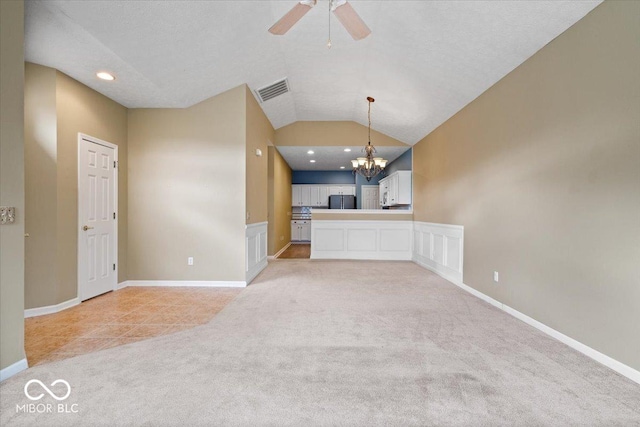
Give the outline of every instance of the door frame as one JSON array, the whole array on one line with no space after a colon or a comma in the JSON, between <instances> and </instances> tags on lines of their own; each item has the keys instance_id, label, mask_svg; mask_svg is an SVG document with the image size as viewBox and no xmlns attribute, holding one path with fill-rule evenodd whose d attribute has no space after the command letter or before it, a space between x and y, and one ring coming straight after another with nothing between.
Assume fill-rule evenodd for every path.
<instances>
[{"instance_id":1,"label":"door frame","mask_svg":"<svg viewBox=\"0 0 640 427\"><path fill-rule=\"evenodd\" d=\"M364 202L364 191L365 187L377 187L379 193L379 185L373 184L364 184L362 185L361 186L361 206L363 206ZM379 206L374 210L381 210L381 208L379 205L379 195L378 198L376 206Z\"/></svg>"},{"instance_id":2,"label":"door frame","mask_svg":"<svg viewBox=\"0 0 640 427\"><path fill-rule=\"evenodd\" d=\"M81 225L81 213L80 192L81 188L80 184L81 176L80 172L81 152L82 141L85 140L93 144L101 145L114 150L114 160L118 166L114 168L114 178L113 182L114 188L114 209L116 216L114 223L114 232L113 259L116 265L114 272L115 280L113 291L118 290L118 274L119 270L118 253L118 231L119 221L118 198L118 171L119 167L118 156L118 146L109 142L79 132L77 140L77 219L76 223L77 241L77 252L76 256L77 268L77 297L80 302L83 302L81 291L81 280L86 274L86 265L81 260L80 253L82 245L82 239L83 235L80 231Z\"/></svg>"}]
</instances>

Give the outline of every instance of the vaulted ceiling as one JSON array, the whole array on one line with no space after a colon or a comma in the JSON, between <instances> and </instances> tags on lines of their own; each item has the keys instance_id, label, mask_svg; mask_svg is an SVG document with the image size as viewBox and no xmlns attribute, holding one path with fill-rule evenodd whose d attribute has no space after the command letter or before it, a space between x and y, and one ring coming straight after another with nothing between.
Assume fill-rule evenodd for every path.
<instances>
[{"instance_id":1,"label":"vaulted ceiling","mask_svg":"<svg viewBox=\"0 0 640 427\"><path fill-rule=\"evenodd\" d=\"M289 79L292 91L262 104L263 110L276 129L296 121L352 120L367 125L367 95L377 99L372 108L373 128L408 144L414 144L598 5L601 1L350 1L372 32L369 38L355 42L334 17L331 21L332 48L328 49L329 2L322 0L284 36L274 36L266 30L290 9L296 1L97 1L29 0L26 5L26 60L59 70L127 107L186 107L245 83L253 90L285 77ZM116 75L116 81L110 83L96 79L95 72L106 69Z\"/></svg>"}]
</instances>

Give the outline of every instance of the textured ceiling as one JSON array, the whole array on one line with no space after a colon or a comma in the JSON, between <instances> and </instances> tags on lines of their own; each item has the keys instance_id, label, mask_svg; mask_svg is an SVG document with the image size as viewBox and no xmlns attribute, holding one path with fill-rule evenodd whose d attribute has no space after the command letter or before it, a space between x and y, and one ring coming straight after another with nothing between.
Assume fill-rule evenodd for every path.
<instances>
[{"instance_id":1,"label":"textured ceiling","mask_svg":"<svg viewBox=\"0 0 640 427\"><path fill-rule=\"evenodd\" d=\"M244 83L254 90L287 76L293 91L262 104L263 109L276 129L296 121L353 120L366 126L366 96L376 97L374 129L409 144L414 144L594 8L601 1L351 1L352 5L372 30L372 34L362 41L354 42L336 19L332 19L332 50L326 47L328 28L328 1L323 0L284 36L274 36L266 30L294 5L296 1L31 1L26 4L26 60L55 68L128 107L186 107ZM109 70L117 76L116 82L108 83L94 78L97 70Z\"/></svg>"},{"instance_id":2,"label":"textured ceiling","mask_svg":"<svg viewBox=\"0 0 640 427\"><path fill-rule=\"evenodd\" d=\"M276 147L292 170L315 170L319 171L340 170L340 166L344 166L346 170L352 170L351 160L360 157L364 157L363 148L366 141L363 145L346 147L336 146L320 146L312 147L290 146L280 146ZM376 157L382 157L390 162L396 159L405 152L411 148L407 146L403 147L399 146L376 146ZM352 152L345 152L344 148L350 148ZM309 162L312 159L317 161L314 163ZM309 150L313 151L313 154L308 154Z\"/></svg>"}]
</instances>

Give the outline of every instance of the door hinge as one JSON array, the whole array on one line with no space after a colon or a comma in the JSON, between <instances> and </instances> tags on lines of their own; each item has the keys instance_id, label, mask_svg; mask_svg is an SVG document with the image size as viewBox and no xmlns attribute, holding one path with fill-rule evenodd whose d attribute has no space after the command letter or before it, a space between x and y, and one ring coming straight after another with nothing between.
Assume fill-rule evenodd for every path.
<instances>
[{"instance_id":1,"label":"door hinge","mask_svg":"<svg viewBox=\"0 0 640 427\"><path fill-rule=\"evenodd\" d=\"M116 219L116 214L114 211L113 215L113 219Z\"/></svg>"},{"instance_id":2,"label":"door hinge","mask_svg":"<svg viewBox=\"0 0 640 427\"><path fill-rule=\"evenodd\" d=\"M117 161L114 161L114 168L117 168Z\"/></svg>"},{"instance_id":3,"label":"door hinge","mask_svg":"<svg viewBox=\"0 0 640 427\"><path fill-rule=\"evenodd\" d=\"M114 272L116 269L116 265L114 262L113 267Z\"/></svg>"}]
</instances>

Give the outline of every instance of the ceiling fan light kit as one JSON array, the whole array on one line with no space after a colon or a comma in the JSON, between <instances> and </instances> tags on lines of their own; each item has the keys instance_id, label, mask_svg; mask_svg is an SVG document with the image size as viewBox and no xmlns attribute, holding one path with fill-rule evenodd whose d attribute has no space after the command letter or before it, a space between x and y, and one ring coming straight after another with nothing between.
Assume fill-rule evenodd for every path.
<instances>
[{"instance_id":1,"label":"ceiling fan light kit","mask_svg":"<svg viewBox=\"0 0 640 427\"><path fill-rule=\"evenodd\" d=\"M354 9L346 0L329 0L329 11L334 13L337 18L354 40L360 40L366 38L371 32L371 31ZM284 35L307 13L316 5L317 0L301 0L293 8L272 26L268 31L275 35ZM327 47L331 49L330 21L330 13L329 15L329 37Z\"/></svg>"},{"instance_id":2,"label":"ceiling fan light kit","mask_svg":"<svg viewBox=\"0 0 640 427\"><path fill-rule=\"evenodd\" d=\"M381 157L373 157L376 151L375 147L371 144L371 103L375 102L374 98L370 97L366 97L369 104L368 113L368 144L363 149L366 157L359 157L355 160L351 160L354 175L357 173L364 177L369 182L371 179L379 174L384 173L387 161Z\"/></svg>"}]
</instances>

